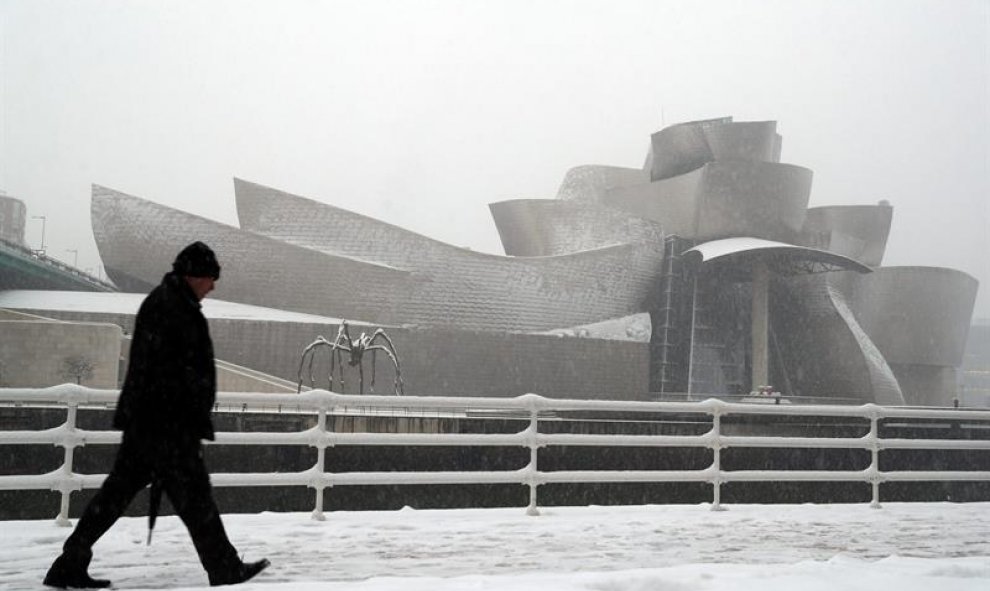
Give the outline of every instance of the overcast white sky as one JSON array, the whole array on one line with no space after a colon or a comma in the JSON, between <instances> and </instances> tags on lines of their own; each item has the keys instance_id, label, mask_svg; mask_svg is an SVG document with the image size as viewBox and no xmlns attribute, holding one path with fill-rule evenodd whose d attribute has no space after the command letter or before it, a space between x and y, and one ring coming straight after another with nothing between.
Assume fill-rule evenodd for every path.
<instances>
[{"instance_id":1,"label":"overcast white sky","mask_svg":"<svg viewBox=\"0 0 990 591\"><path fill-rule=\"evenodd\" d=\"M0 130L0 189L27 202L29 216L46 215L46 249L58 258L95 268L98 258L89 222L90 183L100 184L236 226L232 178L236 176L351 209L454 244L502 253L486 204L513 198L553 198L566 170L583 163L641 167L651 133L671 123L730 114L740 120L776 120L784 139L782 160L814 170L811 204L871 204L886 198L896 207L885 265L939 265L965 270L983 283L976 315L990 317L990 4L985 0L577 1L222 1L0 0L2 122ZM29 218L27 237L32 248L40 246L42 222Z\"/></svg>"}]
</instances>

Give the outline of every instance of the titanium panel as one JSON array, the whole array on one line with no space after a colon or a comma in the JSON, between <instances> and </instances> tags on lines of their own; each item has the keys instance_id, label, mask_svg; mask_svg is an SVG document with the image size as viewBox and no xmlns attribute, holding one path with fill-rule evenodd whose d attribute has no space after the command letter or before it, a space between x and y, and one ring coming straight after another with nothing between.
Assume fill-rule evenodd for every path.
<instances>
[{"instance_id":1,"label":"titanium panel","mask_svg":"<svg viewBox=\"0 0 990 591\"><path fill-rule=\"evenodd\" d=\"M344 257L332 256L248 232L103 187L93 185L91 211L94 236L108 275L116 281L156 285L170 268L175 255L186 245L196 240L207 242L216 252L222 267L221 277L213 295L219 299L336 317L388 323L394 316L395 296L412 290L422 281L406 271Z\"/></svg>"},{"instance_id":2,"label":"titanium panel","mask_svg":"<svg viewBox=\"0 0 990 591\"><path fill-rule=\"evenodd\" d=\"M879 266L882 261L892 221L893 208L884 201L877 205L832 206L809 208L801 234L800 243L810 247L822 249L853 258L871 266Z\"/></svg>"},{"instance_id":3,"label":"titanium panel","mask_svg":"<svg viewBox=\"0 0 990 591\"><path fill-rule=\"evenodd\" d=\"M780 135L776 133L776 121L761 121L759 122L733 122L722 125L707 126L704 130L706 140L716 161L727 160L747 160L769 162L779 162Z\"/></svg>"},{"instance_id":4,"label":"titanium panel","mask_svg":"<svg viewBox=\"0 0 990 591\"><path fill-rule=\"evenodd\" d=\"M770 240L794 242L803 225L811 188L812 172L806 168L785 164L735 160L708 163L693 172L643 185L620 187L607 192L604 203L641 217L659 222L666 232L697 241L706 241L735 236L753 236Z\"/></svg>"},{"instance_id":5,"label":"titanium panel","mask_svg":"<svg viewBox=\"0 0 990 591\"><path fill-rule=\"evenodd\" d=\"M858 323L843 293L831 286L826 273L778 278L774 281L771 302L772 326L782 361L786 379L797 395L830 398L849 402L903 405L905 400L896 376L881 352Z\"/></svg>"},{"instance_id":6,"label":"titanium panel","mask_svg":"<svg viewBox=\"0 0 990 591\"><path fill-rule=\"evenodd\" d=\"M962 362L979 282L966 273L948 268L911 266L907 267L881 267L869 276L852 278L850 301L859 321L890 363L902 365L918 364L958 367Z\"/></svg>"},{"instance_id":7,"label":"titanium panel","mask_svg":"<svg viewBox=\"0 0 990 591\"><path fill-rule=\"evenodd\" d=\"M539 257L507 257L480 253L446 244L346 210L238 179L235 183L239 220L243 227L280 243L294 244L325 253L378 262L406 270L423 280L412 289L403 290L396 298L394 321L437 327L455 327L472 330L539 331L587 324L642 312L658 276L662 258L662 245L649 243L618 244L566 255ZM359 287L350 297L359 298L363 295Z\"/></svg>"},{"instance_id":8,"label":"titanium panel","mask_svg":"<svg viewBox=\"0 0 990 591\"><path fill-rule=\"evenodd\" d=\"M667 127L651 136L651 146L646 165L651 181L658 181L687 173L713 161L736 160L779 162L781 138L776 132L776 121L744 122L733 122L731 117L724 118L685 123Z\"/></svg>"},{"instance_id":9,"label":"titanium panel","mask_svg":"<svg viewBox=\"0 0 990 591\"><path fill-rule=\"evenodd\" d=\"M652 182L688 173L715 159L705 135L705 129L733 122L731 117L715 119L689 122L669 126L651 135L651 146L644 166Z\"/></svg>"},{"instance_id":10,"label":"titanium panel","mask_svg":"<svg viewBox=\"0 0 990 591\"><path fill-rule=\"evenodd\" d=\"M959 371L956 367L914 364L899 364L891 363L891 367L900 383L904 393L905 403L912 406L930 406L953 407L959 395Z\"/></svg>"},{"instance_id":11,"label":"titanium panel","mask_svg":"<svg viewBox=\"0 0 990 591\"><path fill-rule=\"evenodd\" d=\"M511 200L490 204L489 207L506 252L510 256L546 256L567 254L616 244L645 242L661 245L664 237L660 224L630 215L624 212L604 206L573 201L549 200Z\"/></svg>"},{"instance_id":12,"label":"titanium panel","mask_svg":"<svg viewBox=\"0 0 990 591\"><path fill-rule=\"evenodd\" d=\"M633 185L642 185L650 182L649 174L639 169L597 165L582 165L568 170L558 190L557 199L595 203L601 203L608 191L618 187Z\"/></svg>"}]
</instances>

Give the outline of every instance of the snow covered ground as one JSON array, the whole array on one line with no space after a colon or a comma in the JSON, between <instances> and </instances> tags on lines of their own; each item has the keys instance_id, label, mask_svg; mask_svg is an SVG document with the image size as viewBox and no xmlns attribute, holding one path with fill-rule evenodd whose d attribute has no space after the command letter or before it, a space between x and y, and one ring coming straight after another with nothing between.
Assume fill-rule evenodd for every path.
<instances>
[{"instance_id":1,"label":"snow covered ground","mask_svg":"<svg viewBox=\"0 0 990 591\"><path fill-rule=\"evenodd\" d=\"M321 523L302 513L225 515L229 536L248 561L267 556L274 564L255 580L237 588L243 590L361 591L564 590L615 591L783 591L852 590L945 591L990 589L990 503L890 504L876 510L864 505L733 505L721 512L711 512L708 506L576 507L544 508L538 517L527 516L522 508L454 510L404 510L389 512L332 512ZM110 578L119 589L207 589L207 582L184 528L176 517L159 518L152 546L145 546L146 518L124 518L97 544L90 574ZM46 521L4 521L0 545L0 591L42 588L40 581L70 530Z\"/></svg>"}]
</instances>

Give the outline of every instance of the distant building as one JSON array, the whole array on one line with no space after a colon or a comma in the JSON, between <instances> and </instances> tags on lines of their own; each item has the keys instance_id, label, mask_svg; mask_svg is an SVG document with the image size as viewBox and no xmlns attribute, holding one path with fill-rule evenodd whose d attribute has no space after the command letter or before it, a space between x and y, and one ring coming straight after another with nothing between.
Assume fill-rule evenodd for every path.
<instances>
[{"instance_id":1,"label":"distant building","mask_svg":"<svg viewBox=\"0 0 990 591\"><path fill-rule=\"evenodd\" d=\"M990 407L990 318L976 319L970 329L962 369L961 390L958 395L962 405Z\"/></svg>"},{"instance_id":2,"label":"distant building","mask_svg":"<svg viewBox=\"0 0 990 591\"><path fill-rule=\"evenodd\" d=\"M509 396L532 392L558 397L619 398L647 400L747 396L759 390L777 390L792 401L949 405L958 397L959 374L978 283L966 273L939 267L881 267L894 209L888 204L808 208L812 171L780 161L782 141L774 122L738 122L724 118L673 125L654 134L644 168L582 165L567 172L556 199L503 201L489 206L508 256L488 255L449 245L353 212L235 178L239 227L222 224L99 186L93 186L92 227L108 275L121 289L144 292L158 282L177 250L196 239L213 245L225 269L214 296L220 299L385 327L397 338L408 394ZM235 324L217 331L228 360L294 380L298 355L317 330L336 331L332 325L279 330L275 339L256 334L247 347Z\"/></svg>"},{"instance_id":3,"label":"distant building","mask_svg":"<svg viewBox=\"0 0 990 591\"><path fill-rule=\"evenodd\" d=\"M25 238L26 210L25 204L20 200L10 196L7 196L5 192L0 192L0 240L12 243L21 246L26 246Z\"/></svg>"}]
</instances>

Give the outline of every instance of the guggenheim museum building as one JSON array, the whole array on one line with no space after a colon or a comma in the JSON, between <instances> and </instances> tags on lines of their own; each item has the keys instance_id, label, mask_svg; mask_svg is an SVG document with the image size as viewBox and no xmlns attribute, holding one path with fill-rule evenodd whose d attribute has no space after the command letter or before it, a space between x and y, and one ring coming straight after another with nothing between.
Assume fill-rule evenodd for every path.
<instances>
[{"instance_id":1,"label":"guggenheim museum building","mask_svg":"<svg viewBox=\"0 0 990 591\"><path fill-rule=\"evenodd\" d=\"M0 308L49 319L120 327L123 354L141 296L158 283L177 252L191 241L202 240L215 249L224 271L215 291L204 303L218 358L245 373L270 377L269 383L326 387L326 375L313 381L300 373L301 352L318 336L333 337L345 320L353 334L384 328L398 352L405 395L514 396L530 392L552 397L645 400L686 400L742 397L770 389L791 401L951 406L959 394L957 385L978 286L973 277L951 268L882 266L894 209L887 203L808 208L813 171L780 160L782 140L773 121L739 122L724 118L672 125L653 134L643 168L583 164L567 171L555 198L510 200L489 204L506 255L485 254L454 246L317 200L234 178L238 226L227 225L101 186L92 186L91 225L109 281L120 293L93 293L93 303L68 305L12 290L0 292ZM390 393L394 367L378 359L377 393ZM359 381L347 369L337 391L356 392ZM115 306L97 303L97 298L118 298Z\"/></svg>"}]
</instances>

